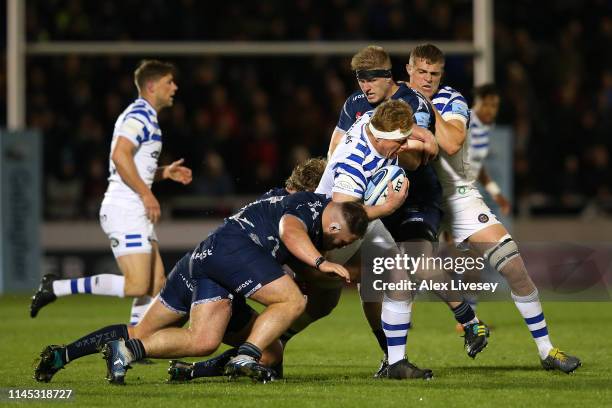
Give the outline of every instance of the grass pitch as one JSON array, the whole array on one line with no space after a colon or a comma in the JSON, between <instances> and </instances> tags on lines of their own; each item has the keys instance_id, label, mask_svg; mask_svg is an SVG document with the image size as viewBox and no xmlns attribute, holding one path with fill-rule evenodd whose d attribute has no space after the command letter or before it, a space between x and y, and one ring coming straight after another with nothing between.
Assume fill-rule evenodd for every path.
<instances>
[{"instance_id":1,"label":"grass pitch","mask_svg":"<svg viewBox=\"0 0 612 408\"><path fill-rule=\"evenodd\" d=\"M202 406L211 407L310 407L339 406L356 407L499 406L612 406L612 339L612 308L610 303L545 303L545 313L553 342L561 349L581 357L584 366L571 375L541 369L535 346L512 302L483 303L479 307L479 315L493 327L489 345L474 361L468 358L462 348L462 339L455 333L453 316L441 303L417 302L413 311L414 329L409 332L408 347L410 359L421 367L432 368L435 378L430 381L415 380L409 381L376 380L371 377L378 365L381 354L361 312L356 291L346 290L338 308L328 317L314 324L290 342L285 357L285 380L264 385L244 380L229 382L224 378L200 379L184 384L166 384L168 361L162 360L151 366L138 365L126 375L127 386L111 386L104 381L105 365L99 354L78 360L59 372L49 384L37 383L32 378L34 361L44 345L67 343L99 327L128 320L130 301L84 295L62 298L42 310L36 319L29 319L29 298L25 296L5 296L0 298L0 317L4 325L0 342L0 405L25 404L32 407L53 404L69 404L73 406L104 407L114 406L143 407ZM7 395L10 389L73 389L73 399L64 402L35 400L9 402Z\"/></svg>"}]
</instances>

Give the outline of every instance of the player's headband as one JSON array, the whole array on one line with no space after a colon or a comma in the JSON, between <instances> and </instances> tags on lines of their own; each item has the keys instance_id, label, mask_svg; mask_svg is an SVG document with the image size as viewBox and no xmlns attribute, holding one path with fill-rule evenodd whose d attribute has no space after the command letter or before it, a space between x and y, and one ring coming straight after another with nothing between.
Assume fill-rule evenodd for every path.
<instances>
[{"instance_id":1,"label":"player's headband","mask_svg":"<svg viewBox=\"0 0 612 408\"><path fill-rule=\"evenodd\" d=\"M389 132L381 131L377 129L373 126L371 122L368 125L369 129L372 133L374 137L379 139L398 140L403 139L410 136L412 132L412 128L406 132L402 132L399 128L393 131Z\"/></svg>"},{"instance_id":2,"label":"player's headband","mask_svg":"<svg viewBox=\"0 0 612 408\"><path fill-rule=\"evenodd\" d=\"M375 69L371 70L356 70L356 76L358 80L362 79L367 80L378 78L392 78L392 73L390 69Z\"/></svg>"}]
</instances>

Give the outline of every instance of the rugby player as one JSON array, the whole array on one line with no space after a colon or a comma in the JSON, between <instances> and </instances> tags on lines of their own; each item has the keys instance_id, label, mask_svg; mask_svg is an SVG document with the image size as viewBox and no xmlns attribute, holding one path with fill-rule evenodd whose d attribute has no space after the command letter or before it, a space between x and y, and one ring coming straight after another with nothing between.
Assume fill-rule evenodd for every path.
<instances>
[{"instance_id":1,"label":"rugby player","mask_svg":"<svg viewBox=\"0 0 612 408\"><path fill-rule=\"evenodd\" d=\"M435 118L432 107L426 97L403 83L396 83L392 78L390 57L382 47L368 46L353 56L351 66L356 74L360 89L348 98L344 105L337 125L332 135L328 155L332 154L343 139L345 134L355 122L366 112L373 109L385 100L398 99L405 101L411 106L415 126L411 137L423 142L420 158L414 151L404 151L399 153L399 164L408 170L406 175L410 181L410 193L400 210L382 220L395 242L404 243L403 249L415 256L431 254L438 239L438 232L441 216L442 189L433 168L428 162L438 154L438 147L431 132L435 131ZM381 349L385 355L375 377L402 378L414 375L410 369L408 373L404 369L408 363L402 360L405 352L405 340L410 324L410 309L388 301L383 304L390 319L399 322L393 325L385 321L381 322L381 303L363 302L364 311ZM464 301L449 301L448 304L453 312L458 323L472 328L481 325L472 308ZM482 348L481 339L473 336L466 336L465 341L466 348L479 352ZM388 355L389 343L393 343L393 358ZM417 270L417 278L423 278L421 274ZM352 165L350 159L346 165ZM388 367L397 362L397 366ZM391 328L402 328L395 331Z\"/></svg>"},{"instance_id":2,"label":"rugby player","mask_svg":"<svg viewBox=\"0 0 612 408\"><path fill-rule=\"evenodd\" d=\"M502 215L509 215L511 208L511 204L508 199L504 196L498 184L491 178L484 165L484 162L489 152L489 139L491 130L494 125L499 110L500 100L499 92L494 84L489 83L478 86L474 90L474 103L471 109L471 113L469 123L469 151L468 155L470 163L469 166L470 178L478 181L497 204Z\"/></svg>"},{"instance_id":3,"label":"rugby player","mask_svg":"<svg viewBox=\"0 0 612 408\"><path fill-rule=\"evenodd\" d=\"M160 110L173 105L174 96L178 88L174 80L175 66L169 63L153 60L143 60L134 72L134 81L139 94L137 99L122 112L115 124L111 145L109 163L109 184L100 211L100 223L110 242L111 249L123 276L112 274L104 274L72 279L59 279L50 273L43 277L39 288L32 298L30 309L30 317L36 317L41 308L60 297L78 294L89 294L122 297L134 297L130 320L131 325L137 323L164 284L165 276L154 225L159 220L161 212L159 203L151 190L152 182L168 179L187 185L192 181L192 171L183 165L183 158L167 166L157 166L162 147L162 134L157 117Z\"/></svg>"},{"instance_id":4,"label":"rugby player","mask_svg":"<svg viewBox=\"0 0 612 408\"><path fill-rule=\"evenodd\" d=\"M260 363L262 351L274 345L275 341L304 310L306 301L291 278L284 274L281 265L293 257L325 273L336 274L348 280L349 274L343 266L325 260L317 248L324 250L342 247L360 238L367 227L367 216L362 206L332 203L321 196L310 193L302 192L285 197L273 196L250 204L226 220L225 224L179 261L164 288L139 326L155 328L144 331L144 336L132 337L134 329L123 326L123 331L112 325L91 334L85 338L116 337L104 346L103 353L107 362L108 380L112 383L122 383L130 363L146 357L165 358L208 355L215 351L224 337L231 315L232 305L241 297L248 297L267 306L263 313L255 318L248 336L238 349L238 354L225 365L225 374L232 376L246 375L264 382L274 378L275 372ZM43 350L35 378L49 378L71 359L69 348L51 346ZM189 328L171 327L181 322L189 311ZM185 289L191 283L193 291Z\"/></svg>"},{"instance_id":5,"label":"rugby player","mask_svg":"<svg viewBox=\"0 0 612 408\"><path fill-rule=\"evenodd\" d=\"M435 107L436 123L435 135L440 147L440 158L435 164L436 171L443 188L444 196L443 209L445 216L444 225L452 234L454 242L458 245L468 245L480 256L484 256L493 268L505 278L511 289L511 297L528 327L536 344L543 369L571 373L582 365L580 359L564 352L553 346L549 337L547 325L539 298L538 291L527 271L516 243L508 232L485 203L474 184L475 176L466 165L468 162L469 140L468 131L469 111L466 101L460 93L448 86L440 87L444 66L444 55L441 50L431 44L418 45L412 52L406 68L410 78L409 85L429 97ZM473 325L474 331L465 326L466 336L471 335L484 340L488 335L488 329Z\"/></svg>"}]
</instances>

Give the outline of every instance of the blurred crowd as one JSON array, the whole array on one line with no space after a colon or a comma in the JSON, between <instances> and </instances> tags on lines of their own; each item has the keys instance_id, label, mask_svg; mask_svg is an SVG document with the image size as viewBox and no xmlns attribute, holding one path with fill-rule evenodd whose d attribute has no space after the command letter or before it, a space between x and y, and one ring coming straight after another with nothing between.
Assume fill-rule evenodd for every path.
<instances>
[{"instance_id":1,"label":"blurred crowd","mask_svg":"<svg viewBox=\"0 0 612 408\"><path fill-rule=\"evenodd\" d=\"M539 4L524 0L512 2L495 2L495 77L503 95L498 125L512 125L514 133L515 212L549 214L612 211L612 179L610 157L612 150L612 12L610 2L569 0ZM294 164L308 156L324 155L344 99L358 87L347 57L179 57L170 59L180 68L175 106L160 113L164 145L160 164L183 157L194 172L194 183L187 188L174 183L160 183L154 191L161 197L196 193L209 197L259 193L282 182ZM216 3L187 0L141 2L48 0L27 2L27 36L29 41L64 40L298 40L302 41L337 40L472 40L472 1L333 0L322 5L312 0L244 2L232 0ZM47 219L95 218L106 184L110 138L116 117L136 96L131 74L139 59L123 57L87 57L73 55L58 57L29 57L27 61L27 126L38 128L44 133L45 209ZM472 58L448 56L445 82L462 91L470 101L473 71ZM6 67L4 55L0 66L0 128L6 123ZM409 50L394 57L395 79L405 79L404 67Z\"/></svg>"}]
</instances>

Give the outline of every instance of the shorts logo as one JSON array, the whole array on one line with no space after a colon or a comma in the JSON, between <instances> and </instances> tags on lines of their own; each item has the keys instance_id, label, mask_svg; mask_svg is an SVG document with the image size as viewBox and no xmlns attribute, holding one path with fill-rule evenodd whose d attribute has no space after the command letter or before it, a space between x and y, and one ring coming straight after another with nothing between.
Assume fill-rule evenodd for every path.
<instances>
[{"instance_id":1,"label":"shorts logo","mask_svg":"<svg viewBox=\"0 0 612 408\"><path fill-rule=\"evenodd\" d=\"M485 214L481 213L478 217L478 221L482 223L487 223L489 221L489 217Z\"/></svg>"},{"instance_id":2,"label":"shorts logo","mask_svg":"<svg viewBox=\"0 0 612 408\"><path fill-rule=\"evenodd\" d=\"M115 238L111 238L110 241L111 243L111 247L115 248L119 245L119 241Z\"/></svg>"},{"instance_id":3,"label":"shorts logo","mask_svg":"<svg viewBox=\"0 0 612 408\"><path fill-rule=\"evenodd\" d=\"M247 287L251 284L253 283L252 279L248 279L248 280L239 285L235 290L235 292L239 293L239 292Z\"/></svg>"}]
</instances>

